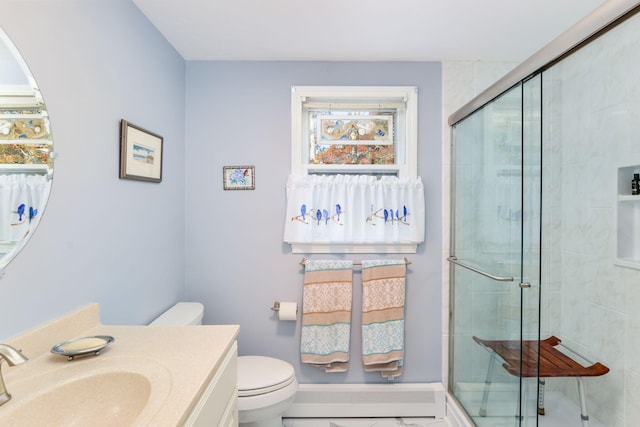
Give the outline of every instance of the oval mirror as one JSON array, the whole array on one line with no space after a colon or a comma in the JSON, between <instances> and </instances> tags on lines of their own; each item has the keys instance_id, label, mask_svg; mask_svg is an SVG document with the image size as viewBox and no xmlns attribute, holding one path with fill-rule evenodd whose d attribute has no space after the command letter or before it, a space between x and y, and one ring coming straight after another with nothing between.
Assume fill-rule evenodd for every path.
<instances>
[{"instance_id":1,"label":"oval mirror","mask_svg":"<svg viewBox=\"0 0 640 427\"><path fill-rule=\"evenodd\" d=\"M17 255L32 235L39 222L49 196L53 174L53 140L47 111L39 90L24 60L17 49L5 33L0 28L0 271Z\"/></svg>"}]
</instances>

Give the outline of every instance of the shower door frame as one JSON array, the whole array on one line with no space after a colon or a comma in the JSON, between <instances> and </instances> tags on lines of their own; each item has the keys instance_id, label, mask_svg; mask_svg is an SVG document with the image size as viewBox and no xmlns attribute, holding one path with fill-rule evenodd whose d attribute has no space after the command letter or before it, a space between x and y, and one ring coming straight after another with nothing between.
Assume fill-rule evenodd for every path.
<instances>
[{"instance_id":1,"label":"shower door frame","mask_svg":"<svg viewBox=\"0 0 640 427\"><path fill-rule=\"evenodd\" d=\"M457 322L455 318L456 286L456 266L466 269L497 282L516 282L519 287L519 302L518 309L519 329L517 338L514 343L522 348L522 342L526 334L527 340L540 341L540 281L541 181L541 169L542 95L541 74L537 74L505 91L504 94L513 91L519 96L519 150L520 160L519 179L520 191L519 198L520 218L518 252L510 252L509 256L513 262L513 256L518 257L516 267L512 272L513 276L495 274L484 269L464 262L456 257L456 222L459 218L459 214L456 210L456 186L460 177L457 172L456 143L455 130L452 126L452 144L451 193L450 255L447 259L450 263L450 291L449 334L448 391L475 423L475 418L455 394L457 382L454 370L456 366L455 351L456 330ZM522 374L522 353L520 349L519 373L516 380L518 391L517 404L513 415L516 419L516 426L531 425L528 421L532 420L537 425L537 411L533 408L525 407L525 396L538 395L539 379L536 377L525 383ZM491 352L482 401L479 412L479 417L485 417L489 392L489 388L499 355ZM497 320L502 325L510 320L506 316ZM496 296L498 304L502 304L505 296ZM532 290L530 282L535 282Z\"/></svg>"}]
</instances>

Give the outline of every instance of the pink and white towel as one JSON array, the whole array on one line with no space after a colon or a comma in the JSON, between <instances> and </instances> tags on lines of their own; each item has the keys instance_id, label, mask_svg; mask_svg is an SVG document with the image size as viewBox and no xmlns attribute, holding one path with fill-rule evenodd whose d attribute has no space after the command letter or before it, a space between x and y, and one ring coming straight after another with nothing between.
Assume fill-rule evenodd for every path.
<instances>
[{"instance_id":1,"label":"pink and white towel","mask_svg":"<svg viewBox=\"0 0 640 427\"><path fill-rule=\"evenodd\" d=\"M353 262L348 260L306 260L305 266L301 338L301 362L321 368L328 372L344 372L348 369L352 296L352 280Z\"/></svg>"},{"instance_id":2,"label":"pink and white towel","mask_svg":"<svg viewBox=\"0 0 640 427\"><path fill-rule=\"evenodd\" d=\"M404 314L405 298L406 260L374 260L362 262L362 283L363 287L362 308L362 353L364 368L367 372L380 372L382 376L391 380L395 377L401 375L404 359Z\"/></svg>"}]
</instances>

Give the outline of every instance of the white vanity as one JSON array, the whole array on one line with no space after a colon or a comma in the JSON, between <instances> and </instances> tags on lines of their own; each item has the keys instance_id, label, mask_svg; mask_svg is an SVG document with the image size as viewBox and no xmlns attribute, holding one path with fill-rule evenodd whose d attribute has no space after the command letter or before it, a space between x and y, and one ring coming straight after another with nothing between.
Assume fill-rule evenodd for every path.
<instances>
[{"instance_id":1,"label":"white vanity","mask_svg":"<svg viewBox=\"0 0 640 427\"><path fill-rule=\"evenodd\" d=\"M142 426L237 426L237 348L236 339L239 329L237 325L169 326L113 326L100 324L98 304L92 304L5 342L23 352L30 359L25 363L11 367L3 363L2 371L7 389L12 396L11 400L0 407L0 426L30 426L65 425L71 422L95 426L119 425ZM55 344L71 339L89 336L112 336L116 341L97 355L85 355L70 361L65 357L49 352Z\"/></svg>"}]
</instances>

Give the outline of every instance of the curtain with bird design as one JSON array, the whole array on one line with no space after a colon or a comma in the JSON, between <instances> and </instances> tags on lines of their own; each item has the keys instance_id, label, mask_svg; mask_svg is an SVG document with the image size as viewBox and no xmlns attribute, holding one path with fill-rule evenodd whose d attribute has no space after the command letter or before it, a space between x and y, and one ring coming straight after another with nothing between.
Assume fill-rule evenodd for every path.
<instances>
[{"instance_id":1,"label":"curtain with bird design","mask_svg":"<svg viewBox=\"0 0 640 427\"><path fill-rule=\"evenodd\" d=\"M377 177L368 175L290 175L287 184L287 206L284 237L284 241L290 243L344 243L367 244L420 243L424 241L425 218L425 207L424 190L421 178L399 178L392 176Z\"/></svg>"}]
</instances>

